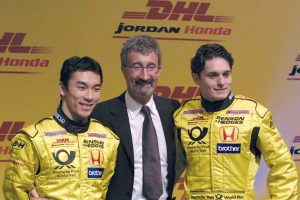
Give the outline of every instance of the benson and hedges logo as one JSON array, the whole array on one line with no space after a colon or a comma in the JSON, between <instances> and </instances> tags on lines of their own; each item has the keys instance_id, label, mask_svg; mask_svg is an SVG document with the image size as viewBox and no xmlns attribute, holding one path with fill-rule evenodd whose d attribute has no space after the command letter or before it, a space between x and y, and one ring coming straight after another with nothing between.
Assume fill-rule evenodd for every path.
<instances>
[{"instance_id":1,"label":"benson and hedges logo","mask_svg":"<svg viewBox=\"0 0 300 200\"><path fill-rule=\"evenodd\" d=\"M289 74L288 75L290 76L286 79L289 80L300 80L300 66L296 64L295 63L292 67L292 68ZM295 59L295 62L300 62L300 55L297 55Z\"/></svg>"},{"instance_id":2,"label":"benson and hedges logo","mask_svg":"<svg viewBox=\"0 0 300 200\"><path fill-rule=\"evenodd\" d=\"M119 23L118 27L114 32L114 38L126 38L129 36L121 36L125 33L132 33L136 34L136 32L143 33L157 33L170 36L171 37L156 37L157 39L172 40L201 41L221 41L221 38L207 38L208 35L219 36L230 36L232 33L232 28L227 26L231 23L235 21L235 17L231 16L225 16L213 14L215 12L210 8L212 3L203 2L169 1L165 0L148 0L145 5L148 9L148 11L124 11L122 18L123 21ZM151 21L164 21L170 26L159 26L144 24ZM182 26L171 26L180 22L185 24ZM140 24L132 23L132 20L139 20ZM126 19L130 19L130 24L125 23ZM206 38L199 38L199 35L205 36ZM192 38L193 34L197 36L197 38ZM216 23L212 26L209 24Z\"/></svg>"},{"instance_id":3,"label":"benson and hedges logo","mask_svg":"<svg viewBox=\"0 0 300 200\"><path fill-rule=\"evenodd\" d=\"M0 73L4 73L9 74L9 73L18 74L25 74L29 73L30 74L39 73L35 71L27 71L33 68L44 68L49 66L50 61L47 59L42 59L41 57L37 57L32 59L32 57L25 57L34 54L34 55L41 54L49 54L53 52L53 48L49 47L38 46L24 45L24 40L28 33L22 33L4 32L0 41L0 54L8 54L13 56L4 57L0 56ZM18 67L18 69L22 68L22 70L12 70L12 67Z\"/></svg>"}]
</instances>

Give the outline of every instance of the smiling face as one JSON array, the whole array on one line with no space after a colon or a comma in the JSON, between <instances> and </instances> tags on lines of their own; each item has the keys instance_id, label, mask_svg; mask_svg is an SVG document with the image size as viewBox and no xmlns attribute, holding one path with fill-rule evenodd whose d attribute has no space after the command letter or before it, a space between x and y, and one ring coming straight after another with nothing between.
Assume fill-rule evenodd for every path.
<instances>
[{"instance_id":1,"label":"smiling face","mask_svg":"<svg viewBox=\"0 0 300 200\"><path fill-rule=\"evenodd\" d=\"M151 52L146 55L133 51L128 54L128 66L122 66L122 71L127 84L127 90L130 96L136 101L142 104L147 103L150 99L155 90L160 72L157 55L155 52ZM140 70L136 70L131 66L139 66ZM156 67L156 69L152 71L148 71L147 68L152 68Z\"/></svg>"},{"instance_id":2,"label":"smiling face","mask_svg":"<svg viewBox=\"0 0 300 200\"><path fill-rule=\"evenodd\" d=\"M205 61L205 64L204 69L199 75L195 73L192 73L193 79L196 84L200 86L201 95L207 100L211 102L212 102L225 99L229 94L231 90L232 76L232 72L229 63L224 59L220 57L215 57L213 58Z\"/></svg>"},{"instance_id":3,"label":"smiling face","mask_svg":"<svg viewBox=\"0 0 300 200\"><path fill-rule=\"evenodd\" d=\"M96 105L100 97L100 93L101 85L100 75L94 72L90 71L75 71L71 76L68 82L67 88L60 82L60 92L62 100L62 109L65 115L70 119L77 122L82 121L86 121L89 117L92 111Z\"/></svg>"}]
</instances>

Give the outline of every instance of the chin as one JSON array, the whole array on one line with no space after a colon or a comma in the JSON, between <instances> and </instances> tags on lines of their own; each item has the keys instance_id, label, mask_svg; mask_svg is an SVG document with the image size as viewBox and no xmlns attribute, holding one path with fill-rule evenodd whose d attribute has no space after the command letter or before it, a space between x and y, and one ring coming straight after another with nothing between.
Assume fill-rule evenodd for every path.
<instances>
[{"instance_id":1,"label":"chin","mask_svg":"<svg viewBox=\"0 0 300 200\"><path fill-rule=\"evenodd\" d=\"M211 99L212 102L217 101L223 100L228 96L215 96L211 98L212 100Z\"/></svg>"},{"instance_id":2,"label":"chin","mask_svg":"<svg viewBox=\"0 0 300 200\"><path fill-rule=\"evenodd\" d=\"M219 100L223 100L229 95L223 95L219 97Z\"/></svg>"},{"instance_id":3,"label":"chin","mask_svg":"<svg viewBox=\"0 0 300 200\"><path fill-rule=\"evenodd\" d=\"M89 117L91 113L92 112L85 112L81 114L80 117L80 118L84 120L89 118Z\"/></svg>"}]
</instances>

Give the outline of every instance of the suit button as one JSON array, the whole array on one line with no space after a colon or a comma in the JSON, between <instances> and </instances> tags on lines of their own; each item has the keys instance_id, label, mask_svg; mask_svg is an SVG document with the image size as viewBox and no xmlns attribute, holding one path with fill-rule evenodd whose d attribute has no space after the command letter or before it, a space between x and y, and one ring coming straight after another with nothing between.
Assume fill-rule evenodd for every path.
<instances>
[{"instance_id":1,"label":"suit button","mask_svg":"<svg viewBox=\"0 0 300 200\"><path fill-rule=\"evenodd\" d=\"M127 196L131 196L132 194L131 190L130 192L129 190L127 193Z\"/></svg>"}]
</instances>

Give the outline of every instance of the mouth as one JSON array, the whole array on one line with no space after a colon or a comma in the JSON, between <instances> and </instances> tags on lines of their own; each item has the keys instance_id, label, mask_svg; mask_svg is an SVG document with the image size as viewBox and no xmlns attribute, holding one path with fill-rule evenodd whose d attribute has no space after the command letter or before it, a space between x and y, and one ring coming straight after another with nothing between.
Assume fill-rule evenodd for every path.
<instances>
[{"instance_id":1,"label":"mouth","mask_svg":"<svg viewBox=\"0 0 300 200\"><path fill-rule=\"evenodd\" d=\"M213 90L218 91L222 91L220 92L225 91L228 89L226 88L216 88Z\"/></svg>"},{"instance_id":2,"label":"mouth","mask_svg":"<svg viewBox=\"0 0 300 200\"><path fill-rule=\"evenodd\" d=\"M89 111L93 108L93 104L84 103L80 103L81 106L83 110L88 111Z\"/></svg>"},{"instance_id":3,"label":"mouth","mask_svg":"<svg viewBox=\"0 0 300 200\"><path fill-rule=\"evenodd\" d=\"M154 81L152 80L145 80L139 79L134 82L138 85L144 86L145 85L152 85Z\"/></svg>"}]
</instances>

